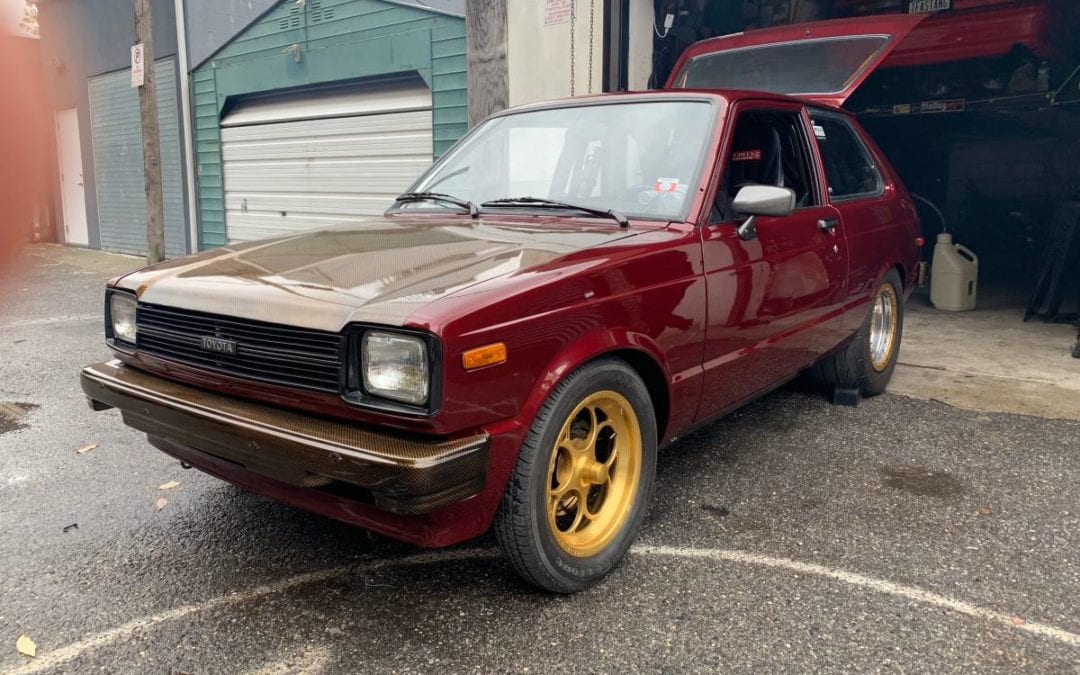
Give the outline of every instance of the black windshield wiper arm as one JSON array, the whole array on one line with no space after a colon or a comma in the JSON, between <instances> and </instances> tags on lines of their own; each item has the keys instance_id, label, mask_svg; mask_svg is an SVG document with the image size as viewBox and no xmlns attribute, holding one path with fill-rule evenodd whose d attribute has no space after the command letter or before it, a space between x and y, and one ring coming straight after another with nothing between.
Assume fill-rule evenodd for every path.
<instances>
[{"instance_id":1,"label":"black windshield wiper arm","mask_svg":"<svg viewBox=\"0 0 1080 675\"><path fill-rule=\"evenodd\" d=\"M625 228L629 226L629 221L625 216L615 210L607 209L600 209L553 200L528 196L524 197L505 198L488 201L481 204L482 207L514 207L518 206L527 207L554 208L569 209L604 217L609 217L615 220L621 227Z\"/></svg>"},{"instance_id":2,"label":"black windshield wiper arm","mask_svg":"<svg viewBox=\"0 0 1080 675\"><path fill-rule=\"evenodd\" d=\"M469 211L470 216L475 219L479 217L480 213L479 209L473 202L459 198L449 194L434 192L407 192L398 196L395 200L394 205L405 203L423 201L440 201L454 204Z\"/></svg>"}]
</instances>

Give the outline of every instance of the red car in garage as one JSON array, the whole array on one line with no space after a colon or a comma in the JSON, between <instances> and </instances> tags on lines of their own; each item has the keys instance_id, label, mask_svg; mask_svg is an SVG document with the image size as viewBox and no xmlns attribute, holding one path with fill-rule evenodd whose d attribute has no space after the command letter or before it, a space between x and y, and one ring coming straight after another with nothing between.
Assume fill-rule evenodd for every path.
<instances>
[{"instance_id":1,"label":"red car in garage","mask_svg":"<svg viewBox=\"0 0 1080 675\"><path fill-rule=\"evenodd\" d=\"M105 334L116 359L85 368L81 384L94 409L116 408L158 448L201 470L270 497L422 546L446 546L480 535L492 527L513 567L529 582L557 593L579 590L607 574L629 548L646 513L659 448L812 368L828 386L870 396L885 389L897 360L905 299L913 287L920 231L912 201L888 163L850 115L812 100L741 91L660 91L557 101L509 110L487 119L436 163L382 218L205 252L118 277L106 287Z\"/></svg>"}]
</instances>

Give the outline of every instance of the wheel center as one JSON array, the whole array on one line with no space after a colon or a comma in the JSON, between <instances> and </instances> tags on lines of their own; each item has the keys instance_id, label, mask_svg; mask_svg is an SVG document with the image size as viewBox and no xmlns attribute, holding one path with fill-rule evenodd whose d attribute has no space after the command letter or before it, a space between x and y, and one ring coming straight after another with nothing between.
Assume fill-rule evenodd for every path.
<instances>
[{"instance_id":1,"label":"wheel center","mask_svg":"<svg viewBox=\"0 0 1080 675\"><path fill-rule=\"evenodd\" d=\"M609 477L607 467L603 464L594 460L586 459L579 470L580 481L586 485L601 485L607 482Z\"/></svg>"}]
</instances>

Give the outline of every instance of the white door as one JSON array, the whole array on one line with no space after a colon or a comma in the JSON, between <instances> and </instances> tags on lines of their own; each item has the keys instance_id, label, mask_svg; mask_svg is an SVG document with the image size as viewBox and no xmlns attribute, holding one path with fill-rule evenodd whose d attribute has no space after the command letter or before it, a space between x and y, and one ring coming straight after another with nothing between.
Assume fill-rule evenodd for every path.
<instances>
[{"instance_id":1,"label":"white door","mask_svg":"<svg viewBox=\"0 0 1080 675\"><path fill-rule=\"evenodd\" d=\"M75 107L55 112L55 120L59 170L61 185L61 197L65 235L65 242L85 246L89 244L81 150L78 112Z\"/></svg>"},{"instance_id":2,"label":"white door","mask_svg":"<svg viewBox=\"0 0 1080 675\"><path fill-rule=\"evenodd\" d=\"M432 94L421 79L402 82L309 92L239 103L221 122L226 229L229 242L244 241L364 219L381 214L433 161Z\"/></svg>"}]
</instances>

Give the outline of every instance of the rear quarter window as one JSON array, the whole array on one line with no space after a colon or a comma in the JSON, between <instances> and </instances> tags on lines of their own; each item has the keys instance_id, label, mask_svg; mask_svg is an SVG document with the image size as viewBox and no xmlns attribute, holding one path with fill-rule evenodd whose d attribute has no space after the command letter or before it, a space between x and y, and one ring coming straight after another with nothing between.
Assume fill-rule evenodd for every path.
<instances>
[{"instance_id":1,"label":"rear quarter window","mask_svg":"<svg viewBox=\"0 0 1080 675\"><path fill-rule=\"evenodd\" d=\"M884 182L881 173L868 149L848 120L844 116L818 111L811 111L814 134L824 165L830 198L834 201L879 195L883 192Z\"/></svg>"}]
</instances>

